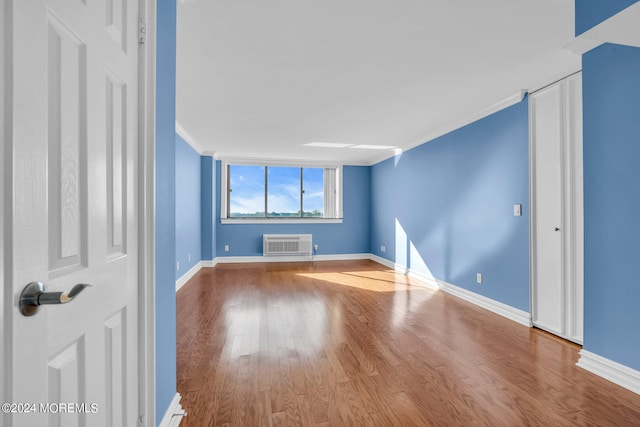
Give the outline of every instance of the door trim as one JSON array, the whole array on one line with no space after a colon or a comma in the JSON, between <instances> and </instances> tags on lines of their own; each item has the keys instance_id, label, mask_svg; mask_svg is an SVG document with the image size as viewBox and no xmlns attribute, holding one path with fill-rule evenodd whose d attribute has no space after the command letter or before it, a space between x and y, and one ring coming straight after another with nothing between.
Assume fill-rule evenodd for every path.
<instances>
[{"instance_id":1,"label":"door trim","mask_svg":"<svg viewBox=\"0 0 640 427\"><path fill-rule=\"evenodd\" d=\"M536 200L535 169L535 157L536 151L533 143L534 139L533 122L533 112L531 96L531 92L528 97L528 153L529 157L528 161L529 171L529 219L529 249L530 253L529 268L529 292L530 296L529 309L532 325L533 327L533 317L535 301L535 291L536 275L535 266L537 265L536 250L537 248L535 234L537 222L535 212Z\"/></svg>"},{"instance_id":2,"label":"door trim","mask_svg":"<svg viewBox=\"0 0 640 427\"><path fill-rule=\"evenodd\" d=\"M584 326L584 215L583 190L583 149L582 118L581 73L577 73L567 78L565 85L565 100L571 108L565 108L565 137L566 141L565 151L567 158L565 176L565 188L568 194L564 221L567 225L567 246L566 261L567 265L565 279L568 283L567 290L567 297L572 301L577 301L580 294L582 302L580 306L571 303L566 314L566 334L568 339L579 344L583 344ZM576 321L579 307L583 319L579 329ZM575 87L575 79L568 78L580 74L580 82L579 87ZM579 98L575 98L579 90Z\"/></svg>"},{"instance_id":3,"label":"door trim","mask_svg":"<svg viewBox=\"0 0 640 427\"><path fill-rule=\"evenodd\" d=\"M138 354L139 414L138 424L142 426L156 427L157 423L155 418L156 408L155 347L155 229L155 163L156 69L156 2L152 0L139 0L139 14L140 24L146 27L146 39L144 44L140 44L139 67L139 139L140 143L139 160L139 222L138 226L139 252L138 272L139 276L138 299L139 303L138 312L139 344Z\"/></svg>"}]
</instances>

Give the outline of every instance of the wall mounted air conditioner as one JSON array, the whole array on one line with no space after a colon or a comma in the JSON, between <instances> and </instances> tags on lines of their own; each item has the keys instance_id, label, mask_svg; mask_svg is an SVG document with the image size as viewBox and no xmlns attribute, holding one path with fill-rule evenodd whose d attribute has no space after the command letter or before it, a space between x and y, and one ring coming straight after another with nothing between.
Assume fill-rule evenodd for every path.
<instances>
[{"instance_id":1,"label":"wall mounted air conditioner","mask_svg":"<svg viewBox=\"0 0 640 427\"><path fill-rule=\"evenodd\" d=\"M263 234L263 256L293 255L312 256L312 234Z\"/></svg>"}]
</instances>

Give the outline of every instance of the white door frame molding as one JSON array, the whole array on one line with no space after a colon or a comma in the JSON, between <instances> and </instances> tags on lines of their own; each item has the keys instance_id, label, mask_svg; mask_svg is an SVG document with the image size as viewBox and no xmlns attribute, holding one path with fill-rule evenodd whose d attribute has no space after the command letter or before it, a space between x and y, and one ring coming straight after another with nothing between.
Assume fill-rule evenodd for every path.
<instances>
[{"instance_id":1,"label":"white door frame molding","mask_svg":"<svg viewBox=\"0 0 640 427\"><path fill-rule=\"evenodd\" d=\"M581 72L568 77L565 83L566 101L570 107L565 109L565 151L566 165L564 179L567 191L564 222L567 234L565 256L566 269L564 278L567 284L567 298L571 301L581 301L581 304L569 304L567 308L565 329L569 340L582 344L583 340L584 278L584 219L583 186L583 152L582 115L582 77ZM579 317L582 321L578 322Z\"/></svg>"},{"instance_id":2,"label":"white door frame molding","mask_svg":"<svg viewBox=\"0 0 640 427\"><path fill-rule=\"evenodd\" d=\"M12 116L11 112L12 96L12 79L10 62L5 59L11 54L12 37L13 33L10 17L11 2L7 0L0 0L0 25L3 29L4 34L0 46L0 127L1 137L4 142L0 148L0 162L3 172L2 180L0 186L0 243L0 274L4 284L0 293L0 347L7 349L7 340L9 336L5 330L11 327L11 310L7 309L6 301L10 300L12 287L6 284L11 283L10 268L5 268L6 257L11 241L10 229L8 226L10 218L8 210L11 204L5 200L5 195L9 195L12 184L12 168L10 160L11 141L12 133ZM0 356L0 402L6 402L5 396L11 385L7 383L8 376L6 375L8 367L5 360L6 351L1 351ZM0 413L0 421L8 417Z\"/></svg>"},{"instance_id":3,"label":"white door frame molding","mask_svg":"<svg viewBox=\"0 0 640 427\"><path fill-rule=\"evenodd\" d=\"M139 86L140 114L139 138L140 142L140 177L139 224L138 228L139 236L139 311L139 403L140 425L153 427L157 425L155 417L156 386L155 369L155 314L155 172L155 157L156 75L156 0L140 0L140 26L145 29L144 34L138 34L139 38L144 37L144 43L139 44L141 50L139 58L140 82Z\"/></svg>"}]
</instances>

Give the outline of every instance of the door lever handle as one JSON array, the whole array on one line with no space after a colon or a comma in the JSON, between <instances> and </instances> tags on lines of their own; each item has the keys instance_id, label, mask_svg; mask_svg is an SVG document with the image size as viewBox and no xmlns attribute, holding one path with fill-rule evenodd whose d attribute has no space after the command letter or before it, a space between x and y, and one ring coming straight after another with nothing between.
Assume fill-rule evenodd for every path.
<instances>
[{"instance_id":1,"label":"door lever handle","mask_svg":"<svg viewBox=\"0 0 640 427\"><path fill-rule=\"evenodd\" d=\"M51 304L64 304L71 301L81 292L87 287L92 286L88 284L78 284L73 287L69 293L59 292L44 292L44 285L40 282L31 282L22 291L19 302L19 308L21 313L25 316L32 316L36 314L40 305Z\"/></svg>"}]
</instances>

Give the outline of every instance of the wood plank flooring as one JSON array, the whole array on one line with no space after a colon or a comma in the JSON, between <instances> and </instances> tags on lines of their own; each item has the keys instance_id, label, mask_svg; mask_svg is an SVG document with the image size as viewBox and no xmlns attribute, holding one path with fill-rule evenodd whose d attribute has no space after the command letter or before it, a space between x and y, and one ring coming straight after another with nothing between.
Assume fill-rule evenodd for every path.
<instances>
[{"instance_id":1,"label":"wood plank flooring","mask_svg":"<svg viewBox=\"0 0 640 427\"><path fill-rule=\"evenodd\" d=\"M177 294L177 384L187 416L180 426L517 426L521 425L542 426L589 425L598 426L640 426L640 397L576 366L579 347L538 330L527 328L459 299L424 286L371 261L227 264L201 270Z\"/></svg>"}]
</instances>

